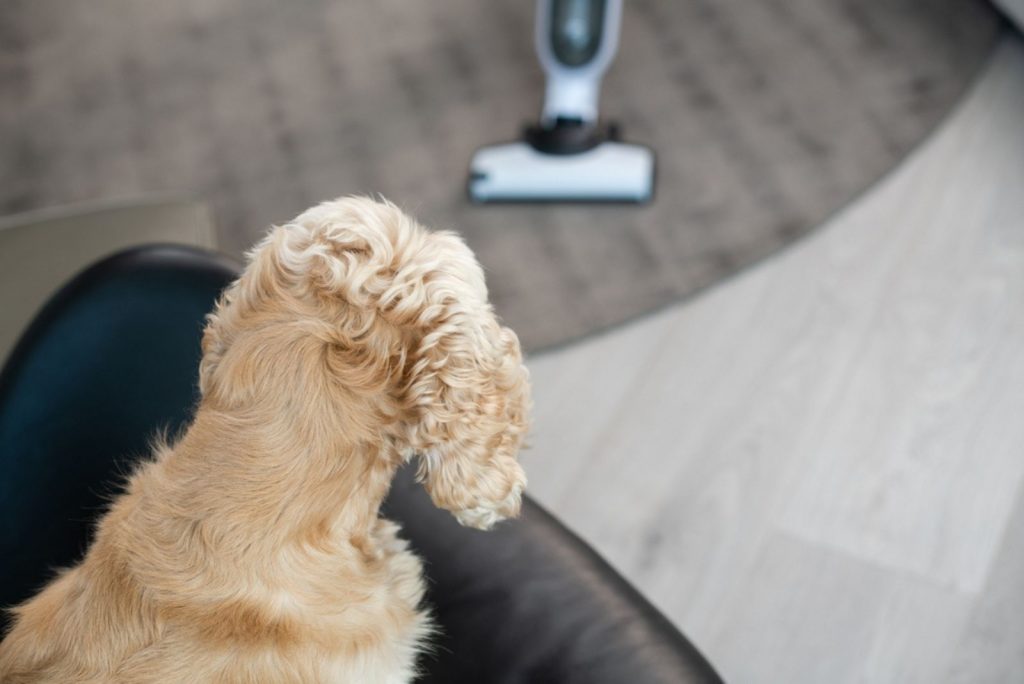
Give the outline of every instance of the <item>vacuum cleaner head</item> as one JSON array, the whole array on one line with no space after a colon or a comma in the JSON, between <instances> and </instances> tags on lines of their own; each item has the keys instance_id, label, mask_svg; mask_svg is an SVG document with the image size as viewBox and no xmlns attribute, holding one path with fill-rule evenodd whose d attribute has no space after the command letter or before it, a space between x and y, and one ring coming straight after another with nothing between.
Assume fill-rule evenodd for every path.
<instances>
[{"instance_id":1,"label":"vacuum cleaner head","mask_svg":"<svg viewBox=\"0 0 1024 684\"><path fill-rule=\"evenodd\" d=\"M616 142L605 142L588 151L570 155L557 155L540 152L524 141L481 148L475 153L470 164L469 195L474 202L624 202L643 203L652 199L654 183L654 153L645 146Z\"/></svg>"},{"instance_id":2,"label":"vacuum cleaner head","mask_svg":"<svg viewBox=\"0 0 1024 684\"><path fill-rule=\"evenodd\" d=\"M620 142L616 126L603 125L597 112L601 78L616 52L622 8L622 0L538 0L535 32L536 48L548 80L539 124L526 128L522 142L485 147L477 151L471 161L468 185L469 197L476 202L646 202L652 198L654 181L654 154L648 147Z\"/></svg>"}]
</instances>

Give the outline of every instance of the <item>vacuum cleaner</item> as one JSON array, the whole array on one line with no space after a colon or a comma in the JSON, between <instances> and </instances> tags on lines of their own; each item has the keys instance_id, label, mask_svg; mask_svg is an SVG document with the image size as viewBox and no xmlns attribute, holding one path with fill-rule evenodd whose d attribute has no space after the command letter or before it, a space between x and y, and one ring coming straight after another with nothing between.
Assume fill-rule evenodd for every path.
<instances>
[{"instance_id":1,"label":"vacuum cleaner","mask_svg":"<svg viewBox=\"0 0 1024 684\"><path fill-rule=\"evenodd\" d=\"M622 12L622 0L538 0L535 33L536 49L546 76L546 88L540 121L526 128L521 141L480 148L471 159L468 186L469 196L473 202L648 202L654 193L654 152L648 147L620 142L617 126L599 121L598 107L601 79L616 53Z\"/></svg>"}]
</instances>

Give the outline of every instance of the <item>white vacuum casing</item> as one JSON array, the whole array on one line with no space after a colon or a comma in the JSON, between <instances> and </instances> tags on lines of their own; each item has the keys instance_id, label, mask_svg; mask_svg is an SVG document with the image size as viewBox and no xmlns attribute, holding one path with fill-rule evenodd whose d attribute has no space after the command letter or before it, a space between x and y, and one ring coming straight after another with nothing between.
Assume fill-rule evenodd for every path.
<instances>
[{"instance_id":1,"label":"white vacuum casing","mask_svg":"<svg viewBox=\"0 0 1024 684\"><path fill-rule=\"evenodd\" d=\"M567 155L542 154L526 143L519 142L485 147L476 152L471 162L469 192L472 199L477 202L508 201L601 201L642 203L651 199L654 181L654 153L645 146L614 142L605 142L586 152Z\"/></svg>"}]
</instances>

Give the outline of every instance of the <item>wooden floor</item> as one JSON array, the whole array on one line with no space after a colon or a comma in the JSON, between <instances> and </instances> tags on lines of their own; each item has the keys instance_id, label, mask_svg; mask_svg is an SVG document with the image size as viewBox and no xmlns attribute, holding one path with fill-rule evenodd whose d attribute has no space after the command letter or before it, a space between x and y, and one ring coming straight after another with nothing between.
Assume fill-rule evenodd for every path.
<instances>
[{"instance_id":1,"label":"wooden floor","mask_svg":"<svg viewBox=\"0 0 1024 684\"><path fill-rule=\"evenodd\" d=\"M1024 43L1008 37L982 79L952 118L893 174L803 242L695 299L603 336L530 359L537 394L534 448L524 456L533 494L597 547L683 629L731 682L1024 682L1024 250Z\"/></svg>"}]
</instances>

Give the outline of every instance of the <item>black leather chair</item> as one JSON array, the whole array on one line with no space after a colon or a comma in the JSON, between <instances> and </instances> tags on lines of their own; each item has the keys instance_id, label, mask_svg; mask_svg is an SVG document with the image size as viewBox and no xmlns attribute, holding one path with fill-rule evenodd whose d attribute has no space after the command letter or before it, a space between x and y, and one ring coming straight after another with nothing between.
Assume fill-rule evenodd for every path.
<instances>
[{"instance_id":1,"label":"black leather chair","mask_svg":"<svg viewBox=\"0 0 1024 684\"><path fill-rule=\"evenodd\" d=\"M196 377L203 318L221 289L237 275L236 266L218 256L185 247L157 246L129 250L105 259L77 276L52 298L22 337L0 375L0 605L9 606L30 597L50 578L52 569L74 563L89 543L92 524L132 460L148 452L148 440L161 428L173 433L186 424L196 400ZM442 630L433 653L424 658L424 682L525 682L648 683L720 681L708 663L674 627L586 545L529 499L522 518L487 533L461 528L448 514L434 508L408 472L401 472L386 506L386 514L400 522L415 549L425 560L430 587L428 597Z\"/></svg>"}]
</instances>

